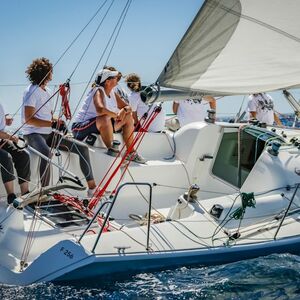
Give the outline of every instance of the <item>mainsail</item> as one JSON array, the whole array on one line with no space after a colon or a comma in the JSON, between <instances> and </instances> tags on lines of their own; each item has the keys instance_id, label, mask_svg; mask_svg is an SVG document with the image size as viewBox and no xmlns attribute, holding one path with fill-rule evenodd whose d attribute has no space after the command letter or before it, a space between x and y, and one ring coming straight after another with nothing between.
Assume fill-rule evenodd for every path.
<instances>
[{"instance_id":1,"label":"mainsail","mask_svg":"<svg viewBox=\"0 0 300 300\"><path fill-rule=\"evenodd\" d=\"M300 20L299 16L300 6L300 0L207 0L198 13L173 54L158 78L160 85L165 87L198 91L213 95L244 94L296 87L300 87Z\"/></svg>"}]
</instances>

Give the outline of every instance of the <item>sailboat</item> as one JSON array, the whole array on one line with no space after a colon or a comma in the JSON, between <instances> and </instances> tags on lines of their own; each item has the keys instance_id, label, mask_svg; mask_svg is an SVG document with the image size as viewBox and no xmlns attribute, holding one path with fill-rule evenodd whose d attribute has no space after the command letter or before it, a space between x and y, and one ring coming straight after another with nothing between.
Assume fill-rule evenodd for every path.
<instances>
[{"instance_id":1,"label":"sailboat","mask_svg":"<svg viewBox=\"0 0 300 300\"><path fill-rule=\"evenodd\" d=\"M214 118L207 117L206 122L193 123L183 127L174 133L167 131L161 133L139 132L134 136L140 152L148 161L143 165L132 162L125 163L125 156L110 156L99 136L89 146L95 177L101 182L93 199L86 199L80 180L60 180L63 174L80 174L77 158L62 151L52 159L53 185L19 198L8 208L2 201L0 213L0 282L4 284L23 285L47 281L65 282L123 273L138 272L193 264L204 265L221 264L276 253L300 253L300 163L299 130L292 128L265 127L250 124L214 122ZM168 93L160 92L159 86L182 90L176 95L232 95L294 88L300 85L300 45L299 2L295 0L280 1L276 0L206 0L154 85L150 86L145 92L149 102L168 100ZM40 154L31 151L32 170L36 168ZM143 124L147 127L147 115ZM114 139L122 140L117 134Z\"/></svg>"}]
</instances>

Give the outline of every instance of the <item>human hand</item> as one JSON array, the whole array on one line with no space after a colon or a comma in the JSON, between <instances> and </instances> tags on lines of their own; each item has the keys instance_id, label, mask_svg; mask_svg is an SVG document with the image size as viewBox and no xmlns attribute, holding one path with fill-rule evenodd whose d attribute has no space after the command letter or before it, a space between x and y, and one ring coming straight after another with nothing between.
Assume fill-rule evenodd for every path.
<instances>
[{"instance_id":1,"label":"human hand","mask_svg":"<svg viewBox=\"0 0 300 300\"><path fill-rule=\"evenodd\" d=\"M57 119L53 119L52 122L51 128L55 129L59 131L61 131L65 133L69 132L68 131L68 130L64 121L60 119L56 120Z\"/></svg>"},{"instance_id":2,"label":"human hand","mask_svg":"<svg viewBox=\"0 0 300 300\"><path fill-rule=\"evenodd\" d=\"M9 137L10 142L11 141L17 143L18 141L19 140L17 136L11 135Z\"/></svg>"},{"instance_id":3,"label":"human hand","mask_svg":"<svg viewBox=\"0 0 300 300\"><path fill-rule=\"evenodd\" d=\"M8 114L6 114L5 117L5 122L6 126L11 126L13 122L13 120L12 116L11 116Z\"/></svg>"},{"instance_id":4,"label":"human hand","mask_svg":"<svg viewBox=\"0 0 300 300\"><path fill-rule=\"evenodd\" d=\"M126 111L123 109L122 109L118 112L116 120L118 121L122 121L124 118L126 114Z\"/></svg>"}]
</instances>

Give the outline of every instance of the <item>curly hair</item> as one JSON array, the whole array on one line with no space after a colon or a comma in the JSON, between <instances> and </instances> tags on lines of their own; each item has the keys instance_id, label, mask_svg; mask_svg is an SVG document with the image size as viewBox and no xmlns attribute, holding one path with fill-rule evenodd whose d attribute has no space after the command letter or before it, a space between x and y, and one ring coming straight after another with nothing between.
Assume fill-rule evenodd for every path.
<instances>
[{"instance_id":1,"label":"curly hair","mask_svg":"<svg viewBox=\"0 0 300 300\"><path fill-rule=\"evenodd\" d=\"M139 92L141 89L141 82L140 78L137 74L133 73L132 73L128 75L127 76L125 80L127 83L127 87L131 90L135 92Z\"/></svg>"},{"instance_id":2,"label":"curly hair","mask_svg":"<svg viewBox=\"0 0 300 300\"><path fill-rule=\"evenodd\" d=\"M52 63L46 58L42 57L34 60L33 61L28 67L26 71L28 79L29 79L32 84L40 85L51 78L53 67Z\"/></svg>"}]
</instances>

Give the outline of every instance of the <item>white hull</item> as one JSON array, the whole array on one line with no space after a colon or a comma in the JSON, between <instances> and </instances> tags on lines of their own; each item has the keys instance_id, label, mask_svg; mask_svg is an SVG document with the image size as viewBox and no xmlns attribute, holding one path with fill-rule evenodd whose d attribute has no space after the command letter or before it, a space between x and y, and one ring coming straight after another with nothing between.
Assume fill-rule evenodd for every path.
<instances>
[{"instance_id":1,"label":"white hull","mask_svg":"<svg viewBox=\"0 0 300 300\"><path fill-rule=\"evenodd\" d=\"M3 200L1 210L0 255L0 282L8 284L27 285L35 282L77 280L109 274L135 272L183 265L198 264L203 265L218 264L281 252L300 253L299 209L300 195L296 188L299 181L299 149L292 145L282 146L277 157L262 149L261 155L248 173L247 164L239 172L242 179L241 193L255 193L256 207L247 207L241 220L228 216L241 207L241 201L238 196L239 190L234 174L238 174L236 164L231 162L235 154L234 141L228 140L228 136L233 138L239 129L239 125L194 123L178 131L172 142L171 134L147 134L140 151L148 160L147 165L132 163L121 182L123 186L120 190L110 215L113 219L109 219L109 231L102 233L98 242L99 225L93 223L86 233L81 237L89 220L82 217L81 221L68 221L68 217L60 218L64 213L50 211L52 202L48 205L51 197L46 198L36 210L36 218L33 214L34 210L29 205L22 209L6 208ZM90 148L96 179L99 181L114 158L107 155L106 150L99 146ZM148 212L149 186L152 186L152 215L160 220L151 223L148 232L147 219L138 220ZM199 185L200 189L195 200L187 202L182 195L192 183ZM66 153L62 153L63 163L69 159L69 170L78 175L77 158L73 153L68 158ZM213 216L211 212L215 204L223 208L220 216ZM121 168L107 190L112 190L123 172ZM83 196L85 191L65 190L61 193ZM222 153L221 162L218 155L226 141L226 153ZM172 158L172 146L176 143L176 157ZM291 130L286 132L291 137L299 132ZM57 179L57 171L53 166L53 174ZM137 187L133 182L143 183ZM102 212L107 213L108 204ZM27 264L21 268L23 259ZM288 213L284 216L291 201ZM39 162L32 160L33 165Z\"/></svg>"}]
</instances>

